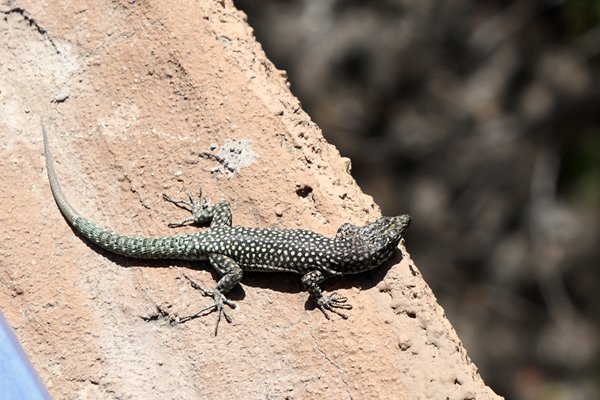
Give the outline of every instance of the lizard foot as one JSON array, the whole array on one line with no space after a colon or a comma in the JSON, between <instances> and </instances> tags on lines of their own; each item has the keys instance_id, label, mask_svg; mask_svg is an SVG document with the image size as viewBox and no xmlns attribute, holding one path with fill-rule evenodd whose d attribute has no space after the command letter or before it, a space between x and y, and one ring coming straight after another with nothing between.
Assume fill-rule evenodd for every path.
<instances>
[{"instance_id":1,"label":"lizard foot","mask_svg":"<svg viewBox=\"0 0 600 400\"><path fill-rule=\"evenodd\" d=\"M194 314L188 316L172 318L170 322L172 326L185 323L191 320L205 316L215 311L218 313L215 328L215 336L217 336L219 325L222 315L229 324L233 321L224 308L225 304L235 310L236 304L225 297L225 295L216 289L212 290L212 291L205 288L198 284L186 275L184 276L190 283L193 288L199 290L204 296L213 298L214 304L203 309Z\"/></svg>"},{"instance_id":2,"label":"lizard foot","mask_svg":"<svg viewBox=\"0 0 600 400\"><path fill-rule=\"evenodd\" d=\"M330 317L327 312L328 311L334 313L338 315L344 319L348 319L347 315L337 310L338 309L343 309L348 310L352 309L352 305L347 303L348 299L347 297L339 296L335 291L326 297L324 295L317 300L317 305L322 312L329 321Z\"/></svg>"},{"instance_id":3,"label":"lizard foot","mask_svg":"<svg viewBox=\"0 0 600 400\"><path fill-rule=\"evenodd\" d=\"M163 194L163 199L173 204L179 208L186 210L193 215L178 223L170 223L167 225L171 228L182 227L189 223L199 223L206 219L202 217L205 210L209 205L206 201L202 199L202 190L200 189L197 197L194 197L190 191L188 194L188 200L178 200L171 198L168 194Z\"/></svg>"}]
</instances>

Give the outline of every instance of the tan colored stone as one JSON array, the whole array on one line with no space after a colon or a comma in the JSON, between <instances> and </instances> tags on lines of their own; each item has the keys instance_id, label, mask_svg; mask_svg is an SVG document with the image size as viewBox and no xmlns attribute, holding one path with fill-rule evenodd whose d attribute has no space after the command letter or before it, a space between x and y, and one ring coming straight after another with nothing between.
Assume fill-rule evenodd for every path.
<instances>
[{"instance_id":1,"label":"tan colored stone","mask_svg":"<svg viewBox=\"0 0 600 400\"><path fill-rule=\"evenodd\" d=\"M350 164L326 141L288 89L284 73L275 69L255 40L243 14L228 1L20 1L0 5L0 101L3 112L0 119L2 189L1 193L0 306L54 398L308 399L315 398L441 399L498 398L483 382L408 253L392 267L333 281L324 287L349 296L354 306L350 319L326 321L309 301L296 276L283 274L248 274L232 298L238 302L233 324L221 324L219 337L213 337L213 316L172 328L156 309L187 315L210 303L181 278L185 272L210 287L215 278L205 265L171 262L145 262L110 256L86 244L67 226L52 199L44 169L40 116L44 116L63 189L74 208L101 224L127 234L161 235L173 232L165 225L185 216L160 198L163 191L177 197L201 187L212 200L227 199L232 203L235 225L301 227L332 235L342 222L364 223L376 219L380 210L347 173ZM244 141L242 147L255 155L229 174L217 160L199 156L204 152L218 152L229 141Z\"/></svg>"}]
</instances>

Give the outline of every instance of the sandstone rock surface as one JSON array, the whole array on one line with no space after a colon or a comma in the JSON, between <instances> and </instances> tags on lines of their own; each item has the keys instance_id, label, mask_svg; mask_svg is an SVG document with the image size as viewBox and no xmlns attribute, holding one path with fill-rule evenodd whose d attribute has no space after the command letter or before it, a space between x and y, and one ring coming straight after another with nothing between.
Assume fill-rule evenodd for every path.
<instances>
[{"instance_id":1,"label":"sandstone rock surface","mask_svg":"<svg viewBox=\"0 0 600 400\"><path fill-rule=\"evenodd\" d=\"M483 381L404 246L394 265L361 275L333 280L323 287L349 296L354 307L349 320L325 320L301 289L298 276L283 274L248 274L231 298L239 303L232 324L222 323L219 336L213 337L214 316L171 327L162 311L185 316L209 304L183 277L184 273L211 287L216 276L207 266L176 262L144 262L107 255L84 242L66 224L52 199L44 169L40 116L45 120L64 192L75 208L96 222L125 234L160 235L173 233L166 225L185 216L160 198L163 192L180 197L201 187L206 197L231 201L235 224L251 226L302 227L332 236L342 222L366 223L377 218L379 211L372 198L363 194L349 174L350 163L324 137L288 89L284 73L275 69L256 42L243 14L229 1L69 1L13 1L0 4L0 102L3 111L0 121L2 188L0 195L0 308L18 336L49 391L55 398L242 399L376 398L381 399L498 399Z\"/></svg>"}]
</instances>

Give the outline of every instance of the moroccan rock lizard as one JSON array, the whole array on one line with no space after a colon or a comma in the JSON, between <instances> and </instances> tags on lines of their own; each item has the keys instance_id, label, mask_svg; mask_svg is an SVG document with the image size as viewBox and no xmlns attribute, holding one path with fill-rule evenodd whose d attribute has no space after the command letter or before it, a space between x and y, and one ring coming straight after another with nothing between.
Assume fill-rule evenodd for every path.
<instances>
[{"instance_id":1,"label":"moroccan rock lizard","mask_svg":"<svg viewBox=\"0 0 600 400\"><path fill-rule=\"evenodd\" d=\"M235 309L235 304L224 296L241 281L244 271L260 271L273 272L286 271L301 274L303 286L315 300L318 307L329 320L328 312L332 312L346 319L346 315L337 309L352 309L346 298L334 293L325 296L318 285L326 279L338 275L361 273L381 265L390 259L411 221L410 216L381 217L376 221L361 227L347 223L340 226L335 237L331 238L304 229L253 228L232 226L232 216L229 202L223 201L213 205L201 198L195 200L190 193L188 201L179 201L163 195L166 200L190 212L192 216L177 224L169 224L170 227L178 227L188 223L210 224L209 229L197 233L155 237L143 237L122 235L100 226L79 214L66 200L58 183L49 146L47 133L42 121L47 173L52 193L59 209L69 224L90 242L110 252L127 257L142 259L160 259L208 261L221 276L212 292L204 289L190 280L193 286L205 295L213 298L214 304L190 316L172 321L180 323L202 316L214 311L218 312L215 335L222 315L231 323L230 318L224 309L225 304Z\"/></svg>"}]
</instances>

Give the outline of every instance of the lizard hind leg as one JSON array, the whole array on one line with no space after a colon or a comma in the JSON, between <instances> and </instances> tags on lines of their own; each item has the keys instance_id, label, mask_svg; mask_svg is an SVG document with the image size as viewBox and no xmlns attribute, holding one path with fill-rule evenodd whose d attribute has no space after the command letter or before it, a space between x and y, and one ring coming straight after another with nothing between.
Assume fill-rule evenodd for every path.
<instances>
[{"instance_id":1,"label":"lizard hind leg","mask_svg":"<svg viewBox=\"0 0 600 400\"><path fill-rule=\"evenodd\" d=\"M190 223L202 225L210 222L210 227L225 226L231 226L232 222L232 215L230 206L228 202L222 201L214 205L202 198L202 190L200 189L197 197L193 197L192 193L188 193L188 200L178 200L171 198L168 194L163 194L163 199L189 212L193 215L177 223L169 223L168 226L172 228L181 227Z\"/></svg>"},{"instance_id":2,"label":"lizard hind leg","mask_svg":"<svg viewBox=\"0 0 600 400\"><path fill-rule=\"evenodd\" d=\"M190 282L193 288L197 289L205 296L213 298L214 304L203 309L194 314L182 318L172 319L171 324L174 325L184 323L189 321L209 314L213 312L217 312L217 319L215 327L215 337L217 334L220 321L223 316L228 323L232 323L232 318L225 312L225 305L235 309L237 305L230 300L224 295L239 283L243 275L243 271L234 260L224 255L215 253L209 254L209 260L211 264L222 276L215 288L211 291L204 288L200 285L196 283L188 277L184 275Z\"/></svg>"},{"instance_id":3,"label":"lizard hind leg","mask_svg":"<svg viewBox=\"0 0 600 400\"><path fill-rule=\"evenodd\" d=\"M193 288L200 291L204 296L213 298L214 304L204 308L194 314L183 317L179 317L171 318L171 325L173 326L185 323L194 319L203 317L215 311L218 313L215 328L215 336L217 336L219 323L222 315L229 324L232 320L225 310L224 306L226 305L234 309L236 308L236 304L226 298L220 291L216 289L212 291L205 288L184 274L184 276L190 283Z\"/></svg>"}]
</instances>

